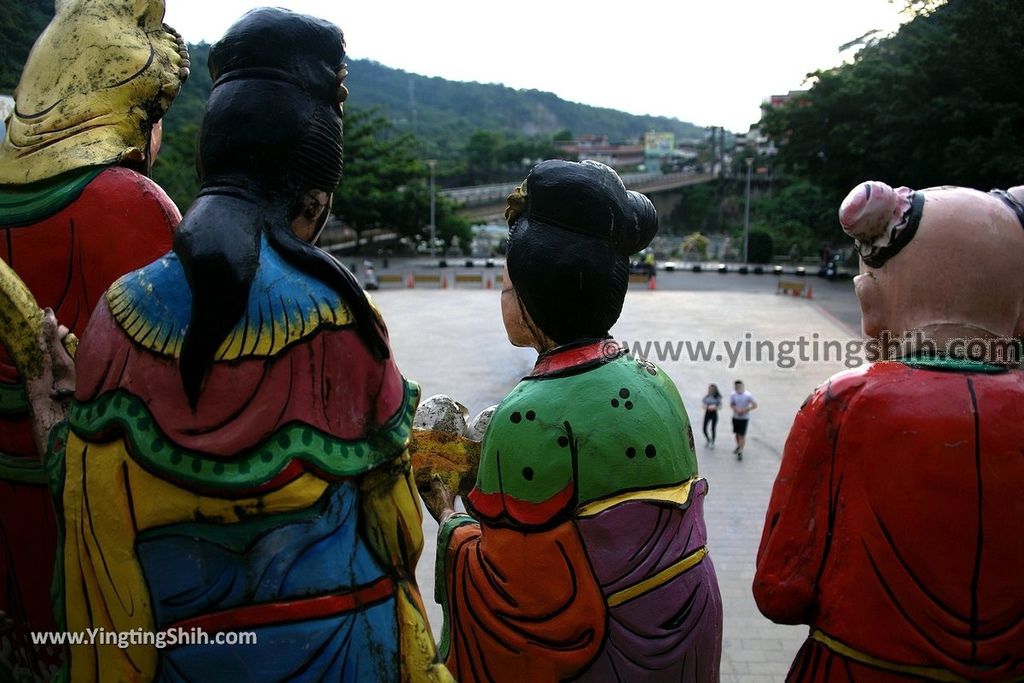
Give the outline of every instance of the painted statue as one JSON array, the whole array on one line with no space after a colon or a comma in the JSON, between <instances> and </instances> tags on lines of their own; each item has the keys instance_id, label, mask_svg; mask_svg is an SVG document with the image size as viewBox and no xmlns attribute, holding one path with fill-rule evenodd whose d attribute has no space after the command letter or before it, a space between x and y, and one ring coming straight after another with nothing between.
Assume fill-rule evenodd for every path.
<instances>
[{"instance_id":1,"label":"painted statue","mask_svg":"<svg viewBox=\"0 0 1024 683\"><path fill-rule=\"evenodd\" d=\"M313 245L325 223L342 170L342 103L346 97L343 34L331 23L276 8L246 13L210 51L213 88L198 141L201 192L175 233L173 251L118 280L103 296L76 352L76 392L64 429L54 428L48 456L61 472L64 534L62 602L68 631L166 633L162 650L152 642L74 647L70 659L70 681L190 681L451 680L438 660L413 572L422 547L421 510L406 450L419 388L402 377L391 355L385 325L350 272ZM258 645L231 644L245 634L255 634Z\"/></svg>"},{"instance_id":2,"label":"painted statue","mask_svg":"<svg viewBox=\"0 0 1024 683\"><path fill-rule=\"evenodd\" d=\"M56 16L33 47L15 93L16 105L0 149L0 257L17 271L41 305L54 308L61 320L80 335L103 291L121 275L150 261L170 248L172 230L180 218L176 206L146 175L159 146L159 121L188 75L187 51L178 34L163 24L163 1L133 2L126 0L68 0L56 3ZM0 635L0 679L48 680L61 661L60 649L33 647L28 632L55 630L51 590L58 527L41 463L32 442L28 403L22 379L6 354L0 348L0 610L8 612L14 628Z\"/></svg>"},{"instance_id":3,"label":"painted statue","mask_svg":"<svg viewBox=\"0 0 1024 683\"><path fill-rule=\"evenodd\" d=\"M628 258L651 242L658 226L654 207L645 196L626 190L615 172L600 163L548 161L538 165L508 201L509 238L501 308L510 342L540 351L534 370L496 407L483 440L476 483L465 499L469 514L454 513L451 494L437 478L427 504L440 523L435 591L446 615L441 650L451 673L460 681L717 681L721 647L721 598L707 547L702 507L708 483L698 476L690 424L675 385L657 365L630 357L609 338L609 330L619 317L628 283Z\"/></svg>"},{"instance_id":4,"label":"painted statue","mask_svg":"<svg viewBox=\"0 0 1024 683\"><path fill-rule=\"evenodd\" d=\"M987 193L953 186L914 191L869 181L852 190L840 209L841 226L855 239L862 258L861 274L854 280L866 334L882 361L836 375L816 390L800 410L790 433L766 518L753 589L760 611L778 623L809 624L812 630L790 669L789 681L1007 681L1024 679L1024 548L1019 535L1024 516L1024 373L1020 369L1019 340L1024 328L1024 188Z\"/></svg>"}]
</instances>

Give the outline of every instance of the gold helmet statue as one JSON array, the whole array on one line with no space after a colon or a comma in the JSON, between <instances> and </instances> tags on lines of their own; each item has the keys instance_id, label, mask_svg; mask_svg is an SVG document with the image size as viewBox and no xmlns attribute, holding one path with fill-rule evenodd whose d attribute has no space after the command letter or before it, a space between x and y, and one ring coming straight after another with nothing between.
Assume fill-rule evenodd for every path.
<instances>
[{"instance_id":1,"label":"gold helmet statue","mask_svg":"<svg viewBox=\"0 0 1024 683\"><path fill-rule=\"evenodd\" d=\"M163 23L164 0L55 0L55 16L33 46L15 92L15 108L8 123L8 132L0 147L0 184L25 184L47 179L68 171L89 166L137 162L141 168L147 160L149 138L154 124L163 116L188 76L189 60L186 46L178 33Z\"/></svg>"}]
</instances>

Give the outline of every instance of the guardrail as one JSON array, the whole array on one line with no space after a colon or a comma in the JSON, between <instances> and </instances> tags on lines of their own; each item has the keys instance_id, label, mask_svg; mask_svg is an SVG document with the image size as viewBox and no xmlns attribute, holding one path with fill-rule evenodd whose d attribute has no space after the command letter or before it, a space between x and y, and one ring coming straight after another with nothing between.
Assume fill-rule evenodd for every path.
<instances>
[{"instance_id":1,"label":"guardrail","mask_svg":"<svg viewBox=\"0 0 1024 683\"><path fill-rule=\"evenodd\" d=\"M507 196L513 192L520 183L499 183L495 184L442 189L439 193L466 207L485 205L504 202ZM628 189L641 190L645 187L682 185L708 181L714 178L713 174L699 174L683 172L665 174L658 172L622 174L621 178Z\"/></svg>"}]
</instances>

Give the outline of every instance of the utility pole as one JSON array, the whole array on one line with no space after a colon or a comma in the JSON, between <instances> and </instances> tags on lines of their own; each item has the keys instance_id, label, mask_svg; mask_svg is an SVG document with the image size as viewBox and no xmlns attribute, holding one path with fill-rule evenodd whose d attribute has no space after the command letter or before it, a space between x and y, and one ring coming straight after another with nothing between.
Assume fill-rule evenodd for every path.
<instances>
[{"instance_id":1,"label":"utility pole","mask_svg":"<svg viewBox=\"0 0 1024 683\"><path fill-rule=\"evenodd\" d=\"M436 224L435 220L436 216L435 193L435 170L436 160L430 159L425 161L429 168L430 174L430 184L429 188L430 196L430 221L429 225L430 237L430 252L431 258L435 258L436 244Z\"/></svg>"},{"instance_id":2,"label":"utility pole","mask_svg":"<svg viewBox=\"0 0 1024 683\"><path fill-rule=\"evenodd\" d=\"M753 157L746 157L745 160L747 169L746 176L746 195L744 225L744 264L749 264L749 225L750 203L750 197L751 177Z\"/></svg>"},{"instance_id":3,"label":"utility pole","mask_svg":"<svg viewBox=\"0 0 1024 683\"><path fill-rule=\"evenodd\" d=\"M719 145L718 145L720 160L720 177L724 177L724 167L725 163L724 146L724 127L720 125L718 129L719 135Z\"/></svg>"},{"instance_id":4,"label":"utility pole","mask_svg":"<svg viewBox=\"0 0 1024 683\"><path fill-rule=\"evenodd\" d=\"M709 128L710 132L710 158L709 156L710 171L714 173L716 157L716 130L713 126Z\"/></svg>"},{"instance_id":5,"label":"utility pole","mask_svg":"<svg viewBox=\"0 0 1024 683\"><path fill-rule=\"evenodd\" d=\"M715 208L715 226L716 230L722 230L722 204L724 196L724 183L720 182L721 175L721 166L720 162L721 154L721 150L718 146L717 141L717 136L718 126L711 126L711 164L710 173L715 180L714 187L716 191L717 197Z\"/></svg>"}]
</instances>

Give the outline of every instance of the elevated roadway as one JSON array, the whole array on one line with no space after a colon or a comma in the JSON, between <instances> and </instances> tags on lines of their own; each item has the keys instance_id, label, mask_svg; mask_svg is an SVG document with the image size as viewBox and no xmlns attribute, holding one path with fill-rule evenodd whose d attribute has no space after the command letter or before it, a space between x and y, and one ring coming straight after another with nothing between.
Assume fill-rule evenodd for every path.
<instances>
[{"instance_id":1,"label":"elevated roadway","mask_svg":"<svg viewBox=\"0 0 1024 683\"><path fill-rule=\"evenodd\" d=\"M507 196L513 192L519 183L499 183L495 184L443 189L438 192L449 198L461 206L460 214L472 220L491 219L497 220L504 214ZM622 174L622 179L627 188L648 194L653 194L671 191L681 187L709 182L715 179L715 175L710 173L702 174L682 172L664 174L660 173L644 173Z\"/></svg>"}]
</instances>

